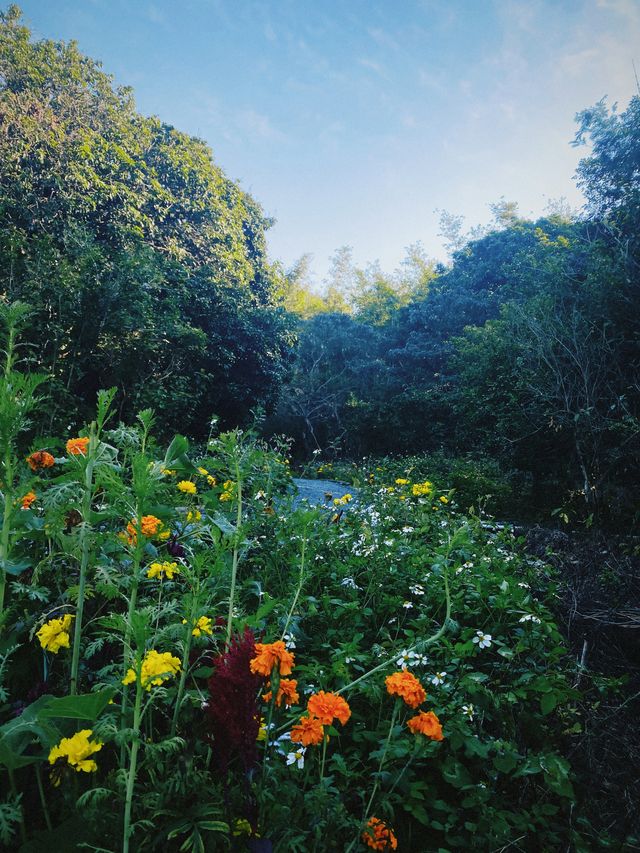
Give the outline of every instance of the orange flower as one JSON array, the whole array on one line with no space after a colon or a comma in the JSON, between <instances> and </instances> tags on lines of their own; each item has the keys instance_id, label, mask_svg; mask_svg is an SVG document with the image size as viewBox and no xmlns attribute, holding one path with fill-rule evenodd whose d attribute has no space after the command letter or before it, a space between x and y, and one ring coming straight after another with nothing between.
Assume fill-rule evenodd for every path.
<instances>
[{"instance_id":1,"label":"orange flower","mask_svg":"<svg viewBox=\"0 0 640 853\"><path fill-rule=\"evenodd\" d=\"M152 515L141 516L140 528L140 532L147 537L151 537L162 533L163 524L160 519ZM119 534L120 538L127 541L129 545L136 545L138 529L136 519L132 519L126 526L126 533Z\"/></svg>"},{"instance_id":2,"label":"orange flower","mask_svg":"<svg viewBox=\"0 0 640 853\"><path fill-rule=\"evenodd\" d=\"M406 669L392 674L385 679L387 691L390 695L396 695L402 698L409 707L416 709L426 698L426 694L424 689L418 679Z\"/></svg>"},{"instance_id":3,"label":"orange flower","mask_svg":"<svg viewBox=\"0 0 640 853\"><path fill-rule=\"evenodd\" d=\"M21 501L22 509L29 509L31 505L37 498L36 494L30 491L22 497Z\"/></svg>"},{"instance_id":4,"label":"orange flower","mask_svg":"<svg viewBox=\"0 0 640 853\"><path fill-rule=\"evenodd\" d=\"M418 715L408 720L407 725L414 734L423 734L428 738L435 741L441 741L445 738L442 733L442 727L436 714L432 711L426 712L420 711Z\"/></svg>"},{"instance_id":5,"label":"orange flower","mask_svg":"<svg viewBox=\"0 0 640 853\"><path fill-rule=\"evenodd\" d=\"M346 723L351 715L351 711L347 702L341 697L336 694L320 691L310 697L308 703L308 710L311 715L317 717L323 725L332 725L334 718L338 719L343 726Z\"/></svg>"},{"instance_id":6,"label":"orange flower","mask_svg":"<svg viewBox=\"0 0 640 853\"><path fill-rule=\"evenodd\" d=\"M279 683L278 691L276 699L276 705L280 707L283 699L286 706L289 707L293 704L299 702L299 695L297 691L297 680L289 679L281 679ZM272 697L272 693L270 689L262 695L265 702L270 702ZM270 683L267 683L267 688L270 688Z\"/></svg>"},{"instance_id":7,"label":"orange flower","mask_svg":"<svg viewBox=\"0 0 640 853\"><path fill-rule=\"evenodd\" d=\"M90 440L88 437L81 437L70 439L66 442L66 450L71 455L86 455Z\"/></svg>"},{"instance_id":8,"label":"orange flower","mask_svg":"<svg viewBox=\"0 0 640 853\"><path fill-rule=\"evenodd\" d=\"M46 451L37 451L27 456L26 461L33 472L50 467L54 465L55 461L54 457Z\"/></svg>"},{"instance_id":9,"label":"orange flower","mask_svg":"<svg viewBox=\"0 0 640 853\"><path fill-rule=\"evenodd\" d=\"M294 655L287 650L283 641L277 641L270 644L255 643L256 656L250 662L250 666L252 674L258 674L266 677L270 676L275 665L279 663L279 671L280 675L290 675L294 664Z\"/></svg>"},{"instance_id":10,"label":"orange flower","mask_svg":"<svg viewBox=\"0 0 640 853\"><path fill-rule=\"evenodd\" d=\"M393 850L397 849L397 839L391 828L387 826L384 822L375 817L371 817L368 822L366 830L362 835L362 840L371 848L378 851Z\"/></svg>"},{"instance_id":11,"label":"orange flower","mask_svg":"<svg viewBox=\"0 0 640 853\"><path fill-rule=\"evenodd\" d=\"M309 716L303 716L297 725L292 728L290 736L291 742L304 744L302 746L316 745L322 742L324 735L324 729L321 723L317 718Z\"/></svg>"}]
</instances>

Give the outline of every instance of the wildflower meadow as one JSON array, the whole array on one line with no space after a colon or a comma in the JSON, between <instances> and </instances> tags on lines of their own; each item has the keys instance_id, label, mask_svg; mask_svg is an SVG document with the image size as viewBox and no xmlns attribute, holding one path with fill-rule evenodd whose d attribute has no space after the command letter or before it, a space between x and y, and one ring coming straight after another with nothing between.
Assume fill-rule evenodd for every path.
<instances>
[{"instance_id":1,"label":"wildflower meadow","mask_svg":"<svg viewBox=\"0 0 640 853\"><path fill-rule=\"evenodd\" d=\"M295 505L286 440L266 444L250 431L215 432L199 447L178 435L165 447L155 439L155 414L144 409L130 425L117 421L114 390L99 391L93 421L74 433L50 436L33 433L32 414L47 404L47 377L20 369L20 329L30 309L18 302L3 308L4 362L0 379L0 470L3 510L0 538L1 686L0 762L7 792L0 808L0 839L7 849L123 851L442 851L504 849L517 836L532 850L591 849L568 754L573 736L581 731L588 700L575 685L575 670L549 609L555 578L548 565L528 557L512 532L487 526L477 511L462 513L449 485L379 466L359 471L359 487L318 507Z\"/></svg>"}]
</instances>

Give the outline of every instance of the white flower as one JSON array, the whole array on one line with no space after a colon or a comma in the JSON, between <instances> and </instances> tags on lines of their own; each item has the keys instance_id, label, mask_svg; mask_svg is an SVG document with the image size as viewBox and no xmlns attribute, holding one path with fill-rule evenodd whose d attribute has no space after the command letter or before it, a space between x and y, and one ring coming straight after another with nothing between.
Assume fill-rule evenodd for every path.
<instances>
[{"instance_id":1,"label":"white flower","mask_svg":"<svg viewBox=\"0 0 640 853\"><path fill-rule=\"evenodd\" d=\"M345 659L345 663L348 664L353 663L356 659L357 658L347 656Z\"/></svg>"},{"instance_id":2,"label":"white flower","mask_svg":"<svg viewBox=\"0 0 640 853\"><path fill-rule=\"evenodd\" d=\"M436 686L443 684L447 674L446 672L437 672L433 678L431 679L431 683Z\"/></svg>"},{"instance_id":3,"label":"white flower","mask_svg":"<svg viewBox=\"0 0 640 853\"><path fill-rule=\"evenodd\" d=\"M396 662L397 666L402 667L423 665L427 662L427 658L425 655L412 651L403 650Z\"/></svg>"},{"instance_id":4,"label":"white flower","mask_svg":"<svg viewBox=\"0 0 640 853\"><path fill-rule=\"evenodd\" d=\"M409 601L404 601L402 607L408 610L413 608L413 603Z\"/></svg>"},{"instance_id":5,"label":"white flower","mask_svg":"<svg viewBox=\"0 0 640 853\"><path fill-rule=\"evenodd\" d=\"M492 635L488 634L484 634L482 631L478 630L476 633L476 637L473 638L473 643L477 643L480 649L487 648L491 646L492 642Z\"/></svg>"},{"instance_id":6,"label":"white flower","mask_svg":"<svg viewBox=\"0 0 640 853\"><path fill-rule=\"evenodd\" d=\"M290 650L296 648L296 640L294 636L290 633L286 633L283 635L283 639L286 648Z\"/></svg>"},{"instance_id":7,"label":"white flower","mask_svg":"<svg viewBox=\"0 0 640 853\"><path fill-rule=\"evenodd\" d=\"M425 590L423 586L419 584L415 584L409 587L410 593L414 595L425 595Z\"/></svg>"},{"instance_id":8,"label":"white flower","mask_svg":"<svg viewBox=\"0 0 640 853\"><path fill-rule=\"evenodd\" d=\"M463 564L463 568L473 568L474 564L472 563L474 562L468 561Z\"/></svg>"},{"instance_id":9,"label":"white flower","mask_svg":"<svg viewBox=\"0 0 640 853\"><path fill-rule=\"evenodd\" d=\"M414 530L414 528L410 526L406 526L402 528L402 533L408 534L413 532Z\"/></svg>"},{"instance_id":10,"label":"white flower","mask_svg":"<svg viewBox=\"0 0 640 853\"><path fill-rule=\"evenodd\" d=\"M361 588L356 584L354 579L350 577L346 577L341 583L341 586L357 590Z\"/></svg>"},{"instance_id":11,"label":"white flower","mask_svg":"<svg viewBox=\"0 0 640 853\"><path fill-rule=\"evenodd\" d=\"M524 582L520 582L517 584L519 588L528 589L530 588L530 585L528 583Z\"/></svg>"},{"instance_id":12,"label":"white flower","mask_svg":"<svg viewBox=\"0 0 640 853\"><path fill-rule=\"evenodd\" d=\"M384 541L383 539L383 544L388 547L390 547L394 545L394 540L390 539L385 539Z\"/></svg>"},{"instance_id":13,"label":"white flower","mask_svg":"<svg viewBox=\"0 0 640 853\"><path fill-rule=\"evenodd\" d=\"M531 614L526 614L519 619L519 623L531 622L537 624L541 624L541 620L537 617Z\"/></svg>"},{"instance_id":14,"label":"white flower","mask_svg":"<svg viewBox=\"0 0 640 853\"><path fill-rule=\"evenodd\" d=\"M307 749L301 746L299 749L294 752L288 753L286 757L286 765L290 766L294 764L297 764L298 769L302 769L304 766L304 756Z\"/></svg>"},{"instance_id":15,"label":"white flower","mask_svg":"<svg viewBox=\"0 0 640 853\"><path fill-rule=\"evenodd\" d=\"M463 714L469 718L471 720L473 719L474 715L474 706L471 704L467 705L462 705L462 710Z\"/></svg>"}]
</instances>

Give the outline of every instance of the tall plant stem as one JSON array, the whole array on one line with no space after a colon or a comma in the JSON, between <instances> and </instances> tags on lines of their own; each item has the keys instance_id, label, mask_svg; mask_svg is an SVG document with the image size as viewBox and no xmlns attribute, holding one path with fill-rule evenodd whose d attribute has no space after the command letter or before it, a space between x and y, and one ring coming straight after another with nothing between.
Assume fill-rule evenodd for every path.
<instances>
[{"instance_id":1,"label":"tall plant stem","mask_svg":"<svg viewBox=\"0 0 640 853\"><path fill-rule=\"evenodd\" d=\"M197 596L194 594L193 601L187 622L186 637L185 635L181 672L175 704L170 733L172 738L175 736L179 714L184 694L187 674L189 667L190 652L192 640L195 616L198 600Z\"/></svg>"},{"instance_id":2,"label":"tall plant stem","mask_svg":"<svg viewBox=\"0 0 640 853\"><path fill-rule=\"evenodd\" d=\"M282 633L281 639L284 639L285 634L286 634L298 600L304 581L305 557L307 540L305 535L303 538L302 543L300 563L300 569L298 583L286 620Z\"/></svg>"},{"instance_id":3,"label":"tall plant stem","mask_svg":"<svg viewBox=\"0 0 640 853\"><path fill-rule=\"evenodd\" d=\"M141 667L137 666L136 691L136 695L134 708L133 731L133 742L131 747L129 769L127 779L123 832L123 840L122 853L128 853L129 849L133 793L134 789L137 767L137 762L140 740L140 727L142 698Z\"/></svg>"},{"instance_id":4,"label":"tall plant stem","mask_svg":"<svg viewBox=\"0 0 640 853\"><path fill-rule=\"evenodd\" d=\"M96 425L93 421L90 427L90 437L87 454L87 462L85 470L82 516L83 520L80 533L81 541L80 572L72 657L70 685L70 694L75 695L77 691L78 672L83 619L86 579L90 553L90 519L93 491L93 479L97 442Z\"/></svg>"},{"instance_id":5,"label":"tall plant stem","mask_svg":"<svg viewBox=\"0 0 640 853\"><path fill-rule=\"evenodd\" d=\"M2 615L4 611L4 602L7 576L6 565L9 555L9 542L13 501L13 468L10 447L7 443L5 454L4 463L4 481L3 485L4 497L3 522L0 536L0 625L2 620Z\"/></svg>"},{"instance_id":6,"label":"tall plant stem","mask_svg":"<svg viewBox=\"0 0 640 853\"><path fill-rule=\"evenodd\" d=\"M232 569L230 590L229 597L229 605L226 636L226 647L230 645L236 582L239 557L240 535L240 530L242 522L242 483L239 465L236 457L235 467L237 490L237 504L236 527L232 560Z\"/></svg>"}]
</instances>

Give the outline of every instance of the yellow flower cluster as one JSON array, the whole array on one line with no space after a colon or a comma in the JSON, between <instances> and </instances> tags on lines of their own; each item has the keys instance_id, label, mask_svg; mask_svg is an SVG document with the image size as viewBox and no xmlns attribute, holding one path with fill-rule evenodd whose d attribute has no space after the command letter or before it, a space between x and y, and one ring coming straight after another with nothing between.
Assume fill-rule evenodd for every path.
<instances>
[{"instance_id":1,"label":"yellow flower cluster","mask_svg":"<svg viewBox=\"0 0 640 853\"><path fill-rule=\"evenodd\" d=\"M217 483L216 478L208 472L208 470L203 467L198 467L198 470L201 475L206 478L207 482L209 486L214 487Z\"/></svg>"},{"instance_id":2,"label":"yellow flower cluster","mask_svg":"<svg viewBox=\"0 0 640 853\"><path fill-rule=\"evenodd\" d=\"M49 763L53 765L60 759L66 758L69 765L79 772L93 772L97 770L97 763L89 757L102 749L103 743L88 740L93 733L89 728L78 732L70 738L64 738L55 746L51 749L48 759Z\"/></svg>"},{"instance_id":3,"label":"yellow flower cluster","mask_svg":"<svg viewBox=\"0 0 640 853\"><path fill-rule=\"evenodd\" d=\"M202 517L202 513L197 509L192 511L188 511L186 515L186 521L189 523L197 522L201 521Z\"/></svg>"},{"instance_id":4,"label":"yellow flower cluster","mask_svg":"<svg viewBox=\"0 0 640 853\"><path fill-rule=\"evenodd\" d=\"M432 493L433 489L433 484L429 481L425 481L422 483L415 483L412 487L412 494L415 496L428 496Z\"/></svg>"},{"instance_id":5,"label":"yellow flower cluster","mask_svg":"<svg viewBox=\"0 0 640 853\"><path fill-rule=\"evenodd\" d=\"M194 495L197 493L197 489L196 484L191 481L187 480L181 480L177 485L178 490L185 494L190 494Z\"/></svg>"},{"instance_id":6,"label":"yellow flower cluster","mask_svg":"<svg viewBox=\"0 0 640 853\"><path fill-rule=\"evenodd\" d=\"M349 503L352 499L352 495L348 493L341 497L342 498L337 498L332 501L335 506L343 506Z\"/></svg>"},{"instance_id":7,"label":"yellow flower cluster","mask_svg":"<svg viewBox=\"0 0 640 853\"><path fill-rule=\"evenodd\" d=\"M42 647L45 651L49 651L55 654L62 648L69 648L70 642L70 637L69 633L72 621L75 617L67 613L63 617L50 620L41 627L37 633L38 638Z\"/></svg>"},{"instance_id":8,"label":"yellow flower cluster","mask_svg":"<svg viewBox=\"0 0 640 853\"><path fill-rule=\"evenodd\" d=\"M180 573L177 562L162 562L164 563L154 562L149 565L147 572L147 578L151 579L158 578L162 579L165 577L170 580L173 580L175 575Z\"/></svg>"},{"instance_id":9,"label":"yellow flower cluster","mask_svg":"<svg viewBox=\"0 0 640 853\"><path fill-rule=\"evenodd\" d=\"M224 502L233 500L235 496L236 484L232 480L228 480L223 483L223 491L220 496L220 501Z\"/></svg>"},{"instance_id":10,"label":"yellow flower cluster","mask_svg":"<svg viewBox=\"0 0 640 853\"><path fill-rule=\"evenodd\" d=\"M191 634L195 637L199 637L203 634L209 635L213 635L213 622L211 618L206 616L200 616L195 624ZM182 623L186 624L187 620L183 618Z\"/></svg>"},{"instance_id":11,"label":"yellow flower cluster","mask_svg":"<svg viewBox=\"0 0 640 853\"><path fill-rule=\"evenodd\" d=\"M140 681L143 688L150 692L152 686L156 685L160 685L165 681L173 677L180 671L181 665L180 660L168 652L160 653L155 650L150 650L145 656L141 666L140 677ZM122 683L127 685L135 682L137 678L135 670L130 667Z\"/></svg>"}]
</instances>

